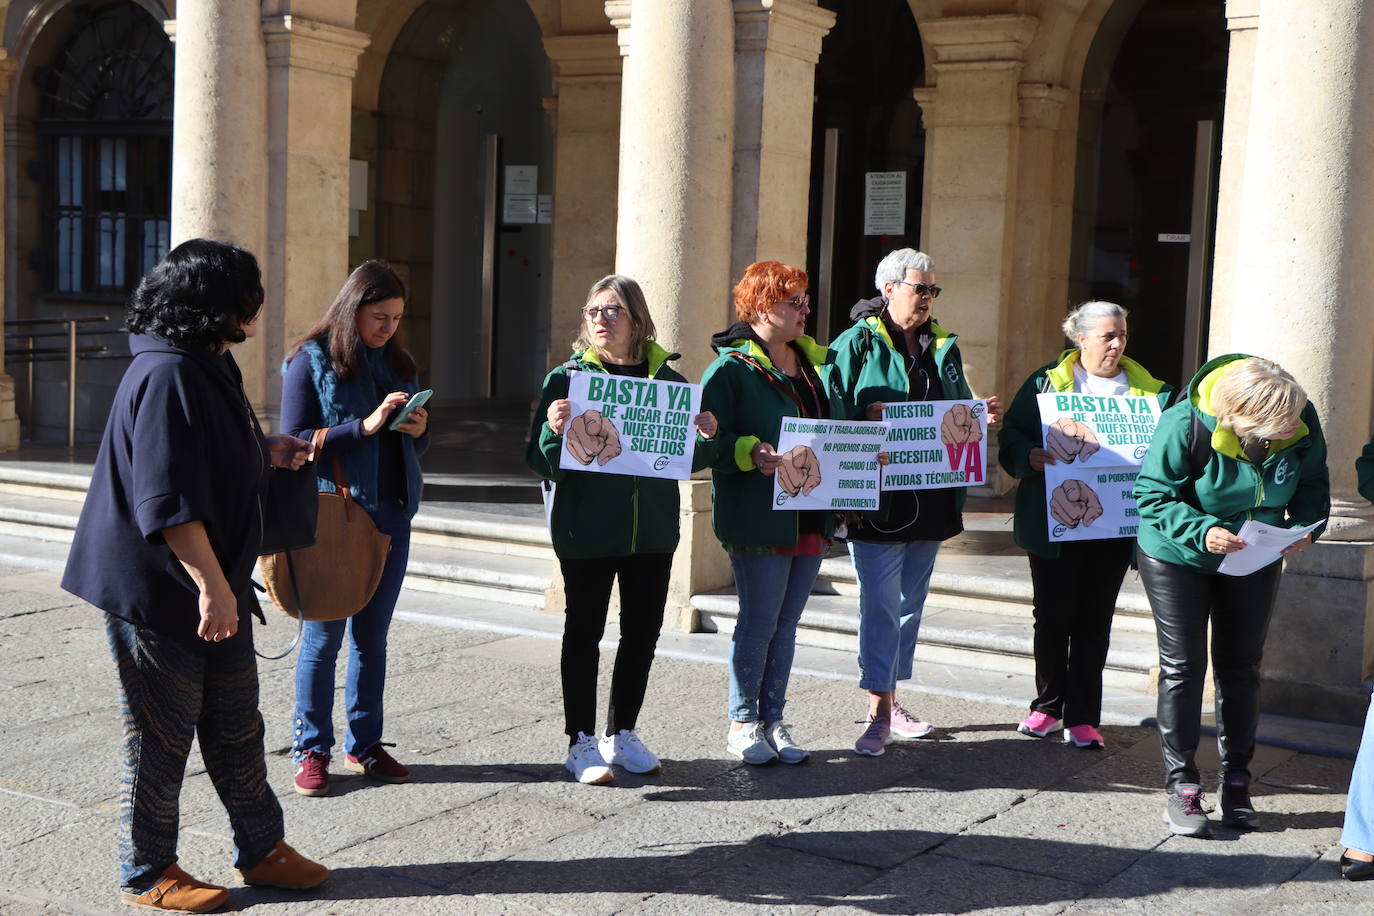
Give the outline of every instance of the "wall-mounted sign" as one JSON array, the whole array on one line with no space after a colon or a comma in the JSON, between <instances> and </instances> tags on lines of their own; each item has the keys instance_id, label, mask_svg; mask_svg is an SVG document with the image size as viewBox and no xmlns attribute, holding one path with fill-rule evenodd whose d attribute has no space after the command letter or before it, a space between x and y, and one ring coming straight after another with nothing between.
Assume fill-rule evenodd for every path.
<instances>
[{"instance_id":1,"label":"wall-mounted sign","mask_svg":"<svg viewBox=\"0 0 1374 916\"><path fill-rule=\"evenodd\" d=\"M866 172L864 235L903 235L905 230L907 174L904 170L888 172Z\"/></svg>"}]
</instances>

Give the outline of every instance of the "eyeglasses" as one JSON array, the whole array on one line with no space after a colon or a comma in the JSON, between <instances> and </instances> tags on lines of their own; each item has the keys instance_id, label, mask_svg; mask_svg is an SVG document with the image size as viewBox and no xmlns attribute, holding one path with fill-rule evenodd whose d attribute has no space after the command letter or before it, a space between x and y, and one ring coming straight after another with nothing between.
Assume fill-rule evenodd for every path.
<instances>
[{"instance_id":1,"label":"eyeglasses","mask_svg":"<svg viewBox=\"0 0 1374 916\"><path fill-rule=\"evenodd\" d=\"M786 305L798 311L805 308L809 305L809 294L803 293L788 299L778 300L778 304L782 305Z\"/></svg>"},{"instance_id":2,"label":"eyeglasses","mask_svg":"<svg viewBox=\"0 0 1374 916\"><path fill-rule=\"evenodd\" d=\"M928 285L921 283L915 283L905 280L897 280L898 283L912 287L915 293L919 298L928 295L933 299L938 298L942 291L941 287L937 285Z\"/></svg>"},{"instance_id":3,"label":"eyeglasses","mask_svg":"<svg viewBox=\"0 0 1374 916\"><path fill-rule=\"evenodd\" d=\"M619 305L608 305L604 306L594 306L586 307L581 310L586 320L590 322L595 320L599 317L608 323L613 323L619 320L624 311L624 307Z\"/></svg>"}]
</instances>

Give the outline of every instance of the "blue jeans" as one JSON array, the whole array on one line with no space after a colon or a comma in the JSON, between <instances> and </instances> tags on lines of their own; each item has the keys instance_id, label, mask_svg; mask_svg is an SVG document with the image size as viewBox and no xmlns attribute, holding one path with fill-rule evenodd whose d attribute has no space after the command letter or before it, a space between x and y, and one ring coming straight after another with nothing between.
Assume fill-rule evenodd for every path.
<instances>
[{"instance_id":1,"label":"blue jeans","mask_svg":"<svg viewBox=\"0 0 1374 916\"><path fill-rule=\"evenodd\" d=\"M822 557L769 555L757 556L731 555L740 609L732 640L729 662L729 718L737 722L778 722L782 720L788 682L794 656L796 628L819 570Z\"/></svg>"},{"instance_id":2,"label":"blue jeans","mask_svg":"<svg viewBox=\"0 0 1374 916\"><path fill-rule=\"evenodd\" d=\"M1343 832L1340 841L1344 847L1364 852L1374 853L1374 700L1372 700L1367 716L1360 746L1350 782Z\"/></svg>"},{"instance_id":3,"label":"blue jeans","mask_svg":"<svg viewBox=\"0 0 1374 916\"><path fill-rule=\"evenodd\" d=\"M894 691L898 681L910 679L920 623L933 568L941 541L883 542L850 540L848 546L860 588L859 650L860 688L875 692Z\"/></svg>"},{"instance_id":4,"label":"blue jeans","mask_svg":"<svg viewBox=\"0 0 1374 916\"><path fill-rule=\"evenodd\" d=\"M305 623L295 678L296 709L294 714L293 759L300 760L308 750L330 755L335 739L332 719L337 655L347 629L350 645L345 687L347 726L344 750L357 757L381 742L383 733L383 697L386 673L387 634L408 564L410 521L405 507L397 500L383 503L372 517L379 530L393 539L378 588L369 603L358 614L344 620Z\"/></svg>"},{"instance_id":5,"label":"blue jeans","mask_svg":"<svg viewBox=\"0 0 1374 916\"><path fill-rule=\"evenodd\" d=\"M157 883L168 866L176 863L179 826L179 796L192 741L198 739L205 768L229 816L236 851L235 866L243 870L257 865L271 852L284 833L282 810L266 779L263 720L259 712L258 677L251 630L226 643L211 645L188 644L106 613L108 643L117 667L124 732L125 768L120 796L119 871L121 888L139 895Z\"/></svg>"}]
</instances>

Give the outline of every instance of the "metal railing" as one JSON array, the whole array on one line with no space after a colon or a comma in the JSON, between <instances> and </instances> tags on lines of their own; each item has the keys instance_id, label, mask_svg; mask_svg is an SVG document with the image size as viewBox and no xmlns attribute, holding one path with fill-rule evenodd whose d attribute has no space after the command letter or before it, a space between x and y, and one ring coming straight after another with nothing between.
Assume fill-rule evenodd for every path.
<instances>
[{"instance_id":1,"label":"metal railing","mask_svg":"<svg viewBox=\"0 0 1374 916\"><path fill-rule=\"evenodd\" d=\"M99 322L104 323L110 320L108 316L12 319L4 321L6 366L12 361L27 363L27 418L33 424L33 406L35 386L34 365L38 362L67 360L67 444L70 449L75 445L77 362L83 358L96 358L109 353L109 347L103 344L78 345L78 339L83 336L113 333L116 329L79 329L79 325ZM47 346L37 342L51 338L65 338L65 345ZM56 325L62 326L62 330L50 331L36 329Z\"/></svg>"}]
</instances>

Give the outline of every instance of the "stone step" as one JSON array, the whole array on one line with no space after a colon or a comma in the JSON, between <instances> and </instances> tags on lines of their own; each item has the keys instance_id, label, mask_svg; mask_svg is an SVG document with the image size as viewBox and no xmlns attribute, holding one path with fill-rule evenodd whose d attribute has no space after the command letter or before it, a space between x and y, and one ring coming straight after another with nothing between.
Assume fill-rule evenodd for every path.
<instances>
[{"instance_id":1,"label":"stone step","mask_svg":"<svg viewBox=\"0 0 1374 916\"><path fill-rule=\"evenodd\" d=\"M537 609L543 607L545 591L551 583L552 562L540 557L487 553L412 543L405 584L407 588L450 595L456 598L486 601Z\"/></svg>"}]
</instances>

